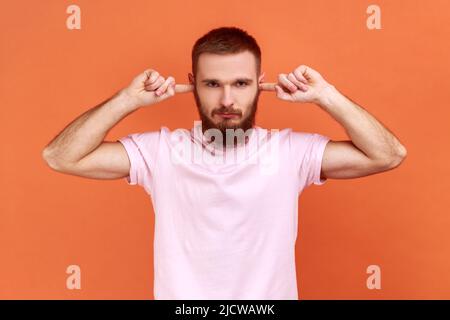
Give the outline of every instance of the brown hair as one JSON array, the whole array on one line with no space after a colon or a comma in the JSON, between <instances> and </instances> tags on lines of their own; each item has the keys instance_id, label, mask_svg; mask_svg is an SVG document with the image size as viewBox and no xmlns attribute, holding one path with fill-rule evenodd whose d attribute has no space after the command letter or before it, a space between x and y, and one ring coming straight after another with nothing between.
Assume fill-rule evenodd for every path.
<instances>
[{"instance_id":1,"label":"brown hair","mask_svg":"<svg viewBox=\"0 0 450 320\"><path fill-rule=\"evenodd\" d=\"M254 54L256 61L257 76L260 76L261 66L261 50L255 39L245 31L236 27L220 27L210 31L196 41L192 49L192 72L195 78L197 71L198 59L201 53L228 54L239 53L247 50Z\"/></svg>"}]
</instances>

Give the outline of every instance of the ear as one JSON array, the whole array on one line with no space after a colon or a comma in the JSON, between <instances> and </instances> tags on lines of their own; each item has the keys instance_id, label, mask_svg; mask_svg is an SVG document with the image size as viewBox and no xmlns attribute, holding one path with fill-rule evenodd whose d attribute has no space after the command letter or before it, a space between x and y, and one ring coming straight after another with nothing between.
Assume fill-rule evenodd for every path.
<instances>
[{"instance_id":1,"label":"ear","mask_svg":"<svg viewBox=\"0 0 450 320\"><path fill-rule=\"evenodd\" d=\"M195 81L194 76L190 73L188 73L188 78L189 82L191 85L195 85Z\"/></svg>"},{"instance_id":2,"label":"ear","mask_svg":"<svg viewBox=\"0 0 450 320\"><path fill-rule=\"evenodd\" d=\"M265 72L262 72L258 79L258 83L262 83L264 79L265 75Z\"/></svg>"}]
</instances>

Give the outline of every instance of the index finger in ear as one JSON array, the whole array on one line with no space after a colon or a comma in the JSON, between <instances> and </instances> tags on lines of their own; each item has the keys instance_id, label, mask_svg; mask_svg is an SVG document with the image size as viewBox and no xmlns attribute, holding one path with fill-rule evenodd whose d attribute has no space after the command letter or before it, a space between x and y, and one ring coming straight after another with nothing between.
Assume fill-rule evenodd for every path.
<instances>
[{"instance_id":1,"label":"index finger in ear","mask_svg":"<svg viewBox=\"0 0 450 320\"><path fill-rule=\"evenodd\" d=\"M193 91L194 87L193 85L181 84L176 84L175 87L175 92L178 93L185 93Z\"/></svg>"},{"instance_id":2,"label":"index finger in ear","mask_svg":"<svg viewBox=\"0 0 450 320\"><path fill-rule=\"evenodd\" d=\"M263 91L276 91L275 87L276 83L264 83L264 82L259 84L259 89Z\"/></svg>"}]
</instances>

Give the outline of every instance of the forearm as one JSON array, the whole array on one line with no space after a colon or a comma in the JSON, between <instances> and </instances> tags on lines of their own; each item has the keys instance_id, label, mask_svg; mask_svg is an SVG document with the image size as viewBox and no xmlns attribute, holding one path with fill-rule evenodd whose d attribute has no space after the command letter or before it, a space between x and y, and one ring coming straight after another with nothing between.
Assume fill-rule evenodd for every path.
<instances>
[{"instance_id":1,"label":"forearm","mask_svg":"<svg viewBox=\"0 0 450 320\"><path fill-rule=\"evenodd\" d=\"M381 161L393 159L406 155L406 150L397 138L382 124L373 116L364 109L339 92L334 86L329 86L324 91L318 105L332 116L338 122L343 126L355 146L360 150L368 157L374 160L381 160Z\"/></svg>"},{"instance_id":2,"label":"forearm","mask_svg":"<svg viewBox=\"0 0 450 320\"><path fill-rule=\"evenodd\" d=\"M87 111L74 120L53 139L44 150L44 158L49 158L60 163L65 163L70 164L75 163L97 148L103 141L109 130L130 113L134 112L138 107L128 97L125 93L121 90L112 97L100 104Z\"/></svg>"}]
</instances>

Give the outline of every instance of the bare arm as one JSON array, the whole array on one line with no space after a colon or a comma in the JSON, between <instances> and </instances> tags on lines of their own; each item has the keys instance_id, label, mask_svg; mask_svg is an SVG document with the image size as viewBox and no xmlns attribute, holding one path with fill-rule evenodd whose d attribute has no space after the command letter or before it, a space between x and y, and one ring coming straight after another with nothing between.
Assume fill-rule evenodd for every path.
<instances>
[{"instance_id":1,"label":"bare arm","mask_svg":"<svg viewBox=\"0 0 450 320\"><path fill-rule=\"evenodd\" d=\"M82 114L62 130L43 150L43 158L52 169L64 173L98 179L113 179L125 177L129 174L130 164L128 156L125 149L120 142L103 141L109 130L124 118L142 106L156 103L173 96L177 92L189 92L192 87L184 85L175 85L174 77L162 78L156 70L148 69L134 79L128 88L121 90L112 97Z\"/></svg>"},{"instance_id":2,"label":"bare arm","mask_svg":"<svg viewBox=\"0 0 450 320\"><path fill-rule=\"evenodd\" d=\"M321 177L340 179L353 178L365 176L393 169L399 165L406 157L406 149L392 132L373 116L363 108L355 103L332 86L328 86L323 92L323 100L318 104L344 127L351 140L339 141L330 141L325 148L322 165Z\"/></svg>"},{"instance_id":3,"label":"bare arm","mask_svg":"<svg viewBox=\"0 0 450 320\"><path fill-rule=\"evenodd\" d=\"M52 169L65 173L96 178L112 179L126 176L129 171L129 164L127 154L120 142L109 142L103 141L110 129L126 116L134 111L138 108L126 94L122 89L112 97L82 114L63 129L48 145L43 152L43 157Z\"/></svg>"},{"instance_id":4,"label":"bare arm","mask_svg":"<svg viewBox=\"0 0 450 320\"><path fill-rule=\"evenodd\" d=\"M320 73L307 65L301 65L289 74L279 74L279 83L259 83L260 90L276 91L279 98L286 101L305 103L314 103L318 105L344 127L351 140L337 141L330 140L325 147L321 169L321 178L327 178L342 179L355 178L390 170L400 165L407 155L406 149L392 132L366 110L341 93L324 79Z\"/></svg>"}]
</instances>

